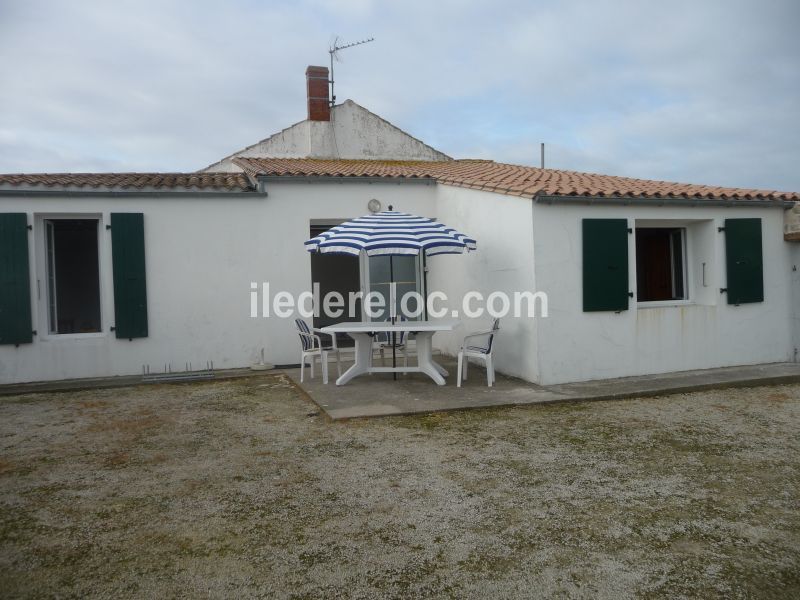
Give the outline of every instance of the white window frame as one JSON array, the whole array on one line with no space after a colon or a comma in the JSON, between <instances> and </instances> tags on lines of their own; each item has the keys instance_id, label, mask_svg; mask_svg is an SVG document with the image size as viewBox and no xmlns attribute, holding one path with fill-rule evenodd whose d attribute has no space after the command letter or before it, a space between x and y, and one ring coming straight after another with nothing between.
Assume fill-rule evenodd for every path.
<instances>
[{"instance_id":1,"label":"white window frame","mask_svg":"<svg viewBox=\"0 0 800 600\"><path fill-rule=\"evenodd\" d=\"M37 320L40 324L38 336L41 341L102 338L107 337L107 325L106 292L104 279L105 261L103 250L103 241L101 233L104 229L105 219L103 213L43 213L34 215L35 239L35 260ZM49 304L50 292L49 281L46 222L56 220L74 220L76 219L97 220L98 270L99 301L100 309L100 331L87 333L51 333L50 309Z\"/></svg>"},{"instance_id":2,"label":"white window frame","mask_svg":"<svg viewBox=\"0 0 800 600\"><path fill-rule=\"evenodd\" d=\"M684 298L677 299L650 301L640 301L636 293L637 308L652 308L676 306L694 305L693 294L690 283L692 279L689 272L691 263L689 259L690 248L687 224L682 222L677 224L666 220L663 224L653 220L648 220L647 224L640 224L634 221L634 236L637 229L677 229L681 232ZM633 246L634 262L634 279L638 273L638 262L639 258L634 240ZM674 268L674 261L671 261L672 281L673 288L675 283ZM636 280L634 289L638 290L638 280Z\"/></svg>"}]
</instances>

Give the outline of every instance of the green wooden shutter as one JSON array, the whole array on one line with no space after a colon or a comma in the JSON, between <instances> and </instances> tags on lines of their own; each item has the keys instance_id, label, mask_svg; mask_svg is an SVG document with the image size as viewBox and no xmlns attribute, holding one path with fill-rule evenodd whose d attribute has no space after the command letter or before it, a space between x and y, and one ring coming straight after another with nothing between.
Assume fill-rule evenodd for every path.
<instances>
[{"instance_id":1,"label":"green wooden shutter","mask_svg":"<svg viewBox=\"0 0 800 600\"><path fill-rule=\"evenodd\" d=\"M629 294L628 251L628 225L626 219L583 219L583 312L604 311L619 311L628 309Z\"/></svg>"},{"instance_id":2,"label":"green wooden shutter","mask_svg":"<svg viewBox=\"0 0 800 600\"><path fill-rule=\"evenodd\" d=\"M0 213L0 344L32 343L32 332L28 238L27 215L23 213Z\"/></svg>"},{"instance_id":3,"label":"green wooden shutter","mask_svg":"<svg viewBox=\"0 0 800 600\"><path fill-rule=\"evenodd\" d=\"M146 289L143 213L111 213L112 256L113 270L115 317L115 330L117 338L131 339L148 336L147 296Z\"/></svg>"},{"instance_id":4,"label":"green wooden shutter","mask_svg":"<svg viewBox=\"0 0 800 600\"><path fill-rule=\"evenodd\" d=\"M762 236L761 219L757 218L725 219L725 238L727 282L727 303L736 305L747 303L760 302L764 301L763 279Z\"/></svg>"}]
</instances>

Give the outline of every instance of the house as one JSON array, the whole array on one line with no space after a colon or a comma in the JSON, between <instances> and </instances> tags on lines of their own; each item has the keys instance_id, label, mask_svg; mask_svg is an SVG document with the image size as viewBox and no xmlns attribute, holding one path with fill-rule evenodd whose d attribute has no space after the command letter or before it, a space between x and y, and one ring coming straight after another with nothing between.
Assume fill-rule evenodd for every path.
<instances>
[{"instance_id":1,"label":"house","mask_svg":"<svg viewBox=\"0 0 800 600\"><path fill-rule=\"evenodd\" d=\"M505 317L495 359L497 370L542 384L796 360L800 343L800 194L648 181L504 164L483 160L454 160L351 101L330 107L327 68L308 67L308 119L194 173L0 174L0 383L136 374L150 367L214 364L215 368L245 367L256 362L263 347L267 360L278 365L298 363L298 345L292 319L252 315L252 301L282 291L298 296L317 281L326 289L354 290L380 284L379 265L349 257L308 255L302 243L313 234L380 206L435 218L478 239L478 252L460 256L438 256L406 263L406 286L424 291L439 290L457 302L467 293L542 291L548 295L548 317ZM433 338L443 353L456 354L463 330ZM479 323L465 319L466 330L486 324Z\"/></svg>"}]
</instances>

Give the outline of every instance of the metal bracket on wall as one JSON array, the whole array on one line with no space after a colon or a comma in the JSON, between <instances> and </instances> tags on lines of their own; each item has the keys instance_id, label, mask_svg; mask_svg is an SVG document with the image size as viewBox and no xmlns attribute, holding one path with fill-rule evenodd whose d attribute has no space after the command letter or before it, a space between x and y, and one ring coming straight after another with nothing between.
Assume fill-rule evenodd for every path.
<instances>
[{"instance_id":1,"label":"metal bracket on wall","mask_svg":"<svg viewBox=\"0 0 800 600\"><path fill-rule=\"evenodd\" d=\"M718 227L717 230L719 232L723 232L725 231L725 227Z\"/></svg>"},{"instance_id":2,"label":"metal bracket on wall","mask_svg":"<svg viewBox=\"0 0 800 600\"><path fill-rule=\"evenodd\" d=\"M720 293L727 293L727 288L720 288Z\"/></svg>"},{"instance_id":3,"label":"metal bracket on wall","mask_svg":"<svg viewBox=\"0 0 800 600\"><path fill-rule=\"evenodd\" d=\"M105 227L106 230L111 230L111 226L110 224L106 224Z\"/></svg>"}]
</instances>

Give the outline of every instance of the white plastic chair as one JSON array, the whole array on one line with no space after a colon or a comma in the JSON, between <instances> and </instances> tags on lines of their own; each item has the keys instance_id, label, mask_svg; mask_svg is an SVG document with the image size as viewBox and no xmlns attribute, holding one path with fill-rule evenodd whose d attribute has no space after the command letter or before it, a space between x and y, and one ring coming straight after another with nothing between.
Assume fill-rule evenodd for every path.
<instances>
[{"instance_id":1,"label":"white plastic chair","mask_svg":"<svg viewBox=\"0 0 800 600\"><path fill-rule=\"evenodd\" d=\"M462 379L466 381L467 375L469 358L476 358L484 361L486 367L487 377L487 386L492 387L495 381L495 375L492 355L494 343L494 339L497 335L499 331L499 319L495 319L490 330L470 334L465 337L458 355L458 372L457 387L461 387ZM485 338L482 344L477 341L480 338Z\"/></svg>"},{"instance_id":2,"label":"white plastic chair","mask_svg":"<svg viewBox=\"0 0 800 600\"><path fill-rule=\"evenodd\" d=\"M311 379L314 377L314 365L315 359L319 360L321 364L323 383L328 384L328 358L330 354L334 355L336 359L338 375L341 377L341 368L340 355L335 336L315 328L311 329L306 322L301 319L296 319L295 322L301 342L301 384L304 380L304 371L306 359L310 358ZM320 336L321 335L329 336L332 340L331 345L323 345Z\"/></svg>"}]
</instances>

